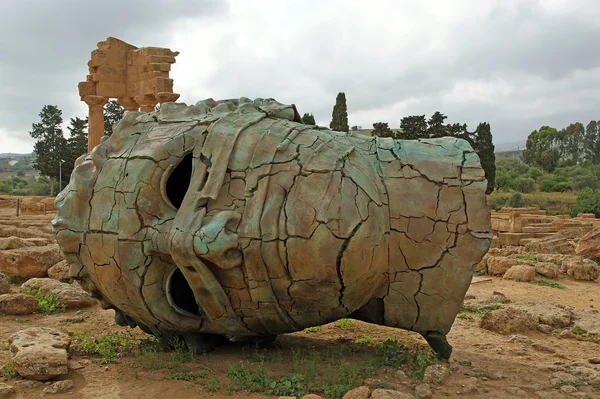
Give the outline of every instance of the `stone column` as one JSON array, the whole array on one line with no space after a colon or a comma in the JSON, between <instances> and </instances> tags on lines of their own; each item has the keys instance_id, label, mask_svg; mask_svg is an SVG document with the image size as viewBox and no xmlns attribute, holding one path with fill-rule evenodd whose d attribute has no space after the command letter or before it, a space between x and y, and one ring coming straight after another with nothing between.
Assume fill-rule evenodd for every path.
<instances>
[{"instance_id":1,"label":"stone column","mask_svg":"<svg viewBox=\"0 0 600 399\"><path fill-rule=\"evenodd\" d=\"M100 144L104 135L104 105L108 102L108 97L106 97L95 95L88 95L83 98L85 103L89 106L88 129L88 152L91 152L94 147Z\"/></svg>"},{"instance_id":2,"label":"stone column","mask_svg":"<svg viewBox=\"0 0 600 399\"><path fill-rule=\"evenodd\" d=\"M158 101L153 95L138 95L140 96L135 96L134 99L140 106L142 112L153 112Z\"/></svg>"},{"instance_id":3,"label":"stone column","mask_svg":"<svg viewBox=\"0 0 600 399\"><path fill-rule=\"evenodd\" d=\"M139 104L132 98L118 98L117 101L124 109L126 111L132 111L137 112L139 109Z\"/></svg>"}]
</instances>

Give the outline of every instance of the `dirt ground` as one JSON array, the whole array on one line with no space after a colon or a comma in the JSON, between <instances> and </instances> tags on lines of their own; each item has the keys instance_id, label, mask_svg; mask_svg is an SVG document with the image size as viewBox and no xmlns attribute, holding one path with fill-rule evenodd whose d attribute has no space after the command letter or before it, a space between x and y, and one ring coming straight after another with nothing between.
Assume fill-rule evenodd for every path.
<instances>
[{"instance_id":1,"label":"dirt ground","mask_svg":"<svg viewBox=\"0 0 600 399\"><path fill-rule=\"evenodd\" d=\"M376 346L388 338L394 338L406 346L426 348L425 341L415 333L372 325L354 320L281 336L273 343L262 347L230 343L206 355L183 359L166 352L148 354L135 350L142 345L136 342L147 337L141 330L116 326L113 320L114 312L96 306L85 310L71 311L56 315L0 316L0 369L10 356L6 342L11 335L29 326L48 326L72 334L77 332L96 337L116 332L120 333L129 346L114 363L103 364L98 356L87 355L77 350L70 351L72 360L80 365L60 379L72 379L75 386L69 393L52 395L56 398L182 398L193 397L216 398L278 398L243 392L232 392L228 371L232 365L244 364L249 369L265 368L270 375L292 374L294 367L318 368L318 378L330 373L333 382L339 370L349 364L359 371L352 381L353 386L367 385L392 388L414 394L414 386L402 385L395 369L386 367L368 368L369 363L375 356ZM552 374L567 366L580 364L600 371L600 366L590 364L587 359L600 357L600 344L573 338L566 339L532 330L520 334L540 344L542 348L509 341L509 336L481 329L475 315L472 320L457 318L448 339L454 349L451 361L453 371L443 385L432 386L433 398L567 398L571 397L600 398L600 391L590 386L578 386L579 396L571 396L551 385ZM560 289L484 276L485 281L472 284L468 294L478 299L489 299L495 291L500 292L515 303L529 302L561 304L577 309L600 307L600 292L597 282L582 282L566 279L559 280L566 288ZM27 388L17 380L4 381L17 388L17 398L39 397L43 387ZM0 209L0 224L13 224L13 209ZM477 392L464 393L464 379L477 377ZM52 219L52 215L40 216L21 216L19 221ZM12 292L18 292L19 287L15 285Z\"/></svg>"}]
</instances>

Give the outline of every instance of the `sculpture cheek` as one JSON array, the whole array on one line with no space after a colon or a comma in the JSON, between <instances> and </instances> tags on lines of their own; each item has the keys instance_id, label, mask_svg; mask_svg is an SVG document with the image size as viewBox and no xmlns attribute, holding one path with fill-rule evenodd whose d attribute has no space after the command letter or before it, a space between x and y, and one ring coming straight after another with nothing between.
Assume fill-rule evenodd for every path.
<instances>
[{"instance_id":1,"label":"sculpture cheek","mask_svg":"<svg viewBox=\"0 0 600 399\"><path fill-rule=\"evenodd\" d=\"M229 269L237 267L241 265L243 260L242 253L238 247L239 241L239 237L235 230L240 220L241 216L237 212L229 211L222 211L217 214L207 223L203 225L194 237L194 249L197 256L210 262L223 269Z\"/></svg>"}]
</instances>

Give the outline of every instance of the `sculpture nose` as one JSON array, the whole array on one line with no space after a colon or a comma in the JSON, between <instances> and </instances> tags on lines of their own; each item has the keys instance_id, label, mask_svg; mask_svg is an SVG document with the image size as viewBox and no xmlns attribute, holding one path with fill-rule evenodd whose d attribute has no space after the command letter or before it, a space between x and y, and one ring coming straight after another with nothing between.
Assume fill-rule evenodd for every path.
<instances>
[{"instance_id":1,"label":"sculpture nose","mask_svg":"<svg viewBox=\"0 0 600 399\"><path fill-rule=\"evenodd\" d=\"M201 192L208 175L208 169L205 163L197 160L188 189L173 222L168 239L171 257L192 289L197 303L210 322L220 325L224 329L238 335L253 335L241 322L231 306L229 299L222 287L211 271L203 261L201 256L214 260L223 259L216 264L223 264L226 268L238 266L242 263L241 252L236 253L237 241L237 235L226 227L239 221L239 214L229 211L223 211L206 220L206 207L208 200Z\"/></svg>"}]
</instances>

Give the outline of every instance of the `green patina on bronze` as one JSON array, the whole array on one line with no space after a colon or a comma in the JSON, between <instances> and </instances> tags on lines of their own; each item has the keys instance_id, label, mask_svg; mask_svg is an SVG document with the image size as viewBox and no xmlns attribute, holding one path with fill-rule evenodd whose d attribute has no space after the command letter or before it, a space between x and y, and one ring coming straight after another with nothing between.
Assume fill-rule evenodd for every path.
<instances>
[{"instance_id":1,"label":"green patina on bronze","mask_svg":"<svg viewBox=\"0 0 600 399\"><path fill-rule=\"evenodd\" d=\"M235 340L267 338L348 317L419 332L445 358L452 350L445 340L470 283L472 271L489 247L491 236L489 210L485 202L486 181L477 156L467 142L454 138L407 141L342 133L303 124L295 107L270 100L202 101L193 106L166 102L159 111L148 113L127 112L110 138L78 160L69 185L57 198L54 233L70 265L70 272L108 308L114 308L118 324L136 326L160 337L182 335L189 345L204 349L215 345L219 336Z\"/></svg>"}]
</instances>

